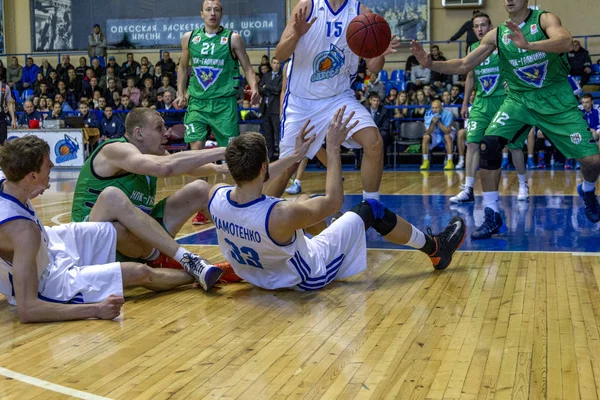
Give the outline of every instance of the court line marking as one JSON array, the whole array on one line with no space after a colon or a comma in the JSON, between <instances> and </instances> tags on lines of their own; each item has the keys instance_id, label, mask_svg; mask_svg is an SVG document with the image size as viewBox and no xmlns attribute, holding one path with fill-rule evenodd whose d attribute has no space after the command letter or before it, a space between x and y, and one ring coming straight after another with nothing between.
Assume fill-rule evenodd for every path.
<instances>
[{"instance_id":1,"label":"court line marking","mask_svg":"<svg viewBox=\"0 0 600 400\"><path fill-rule=\"evenodd\" d=\"M19 381L24 383L69 396L85 400L111 400L108 398L81 391L74 389L49 382L13 371L2 367L0 367L0 374L8 378Z\"/></svg>"},{"instance_id":2,"label":"court line marking","mask_svg":"<svg viewBox=\"0 0 600 400\"><path fill-rule=\"evenodd\" d=\"M60 214L58 214L53 217L52 216L51 222L57 225L66 224L59 221L62 216L69 215L71 214L70 210L69 212L65 212Z\"/></svg>"}]
</instances>

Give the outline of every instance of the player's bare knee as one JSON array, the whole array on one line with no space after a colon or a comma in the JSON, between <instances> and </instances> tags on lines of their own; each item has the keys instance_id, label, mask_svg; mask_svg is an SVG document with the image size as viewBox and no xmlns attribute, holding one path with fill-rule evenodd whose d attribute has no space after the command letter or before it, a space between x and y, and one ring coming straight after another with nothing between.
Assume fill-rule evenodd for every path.
<instances>
[{"instance_id":1,"label":"player's bare knee","mask_svg":"<svg viewBox=\"0 0 600 400\"><path fill-rule=\"evenodd\" d=\"M119 189L113 186L109 186L102 191L98 197L98 202L104 202L111 205L111 208L116 209L120 207L128 206L131 204L125 193Z\"/></svg>"},{"instance_id":2,"label":"player's bare knee","mask_svg":"<svg viewBox=\"0 0 600 400\"><path fill-rule=\"evenodd\" d=\"M431 139L430 135L427 135L427 134L423 136L423 143L425 144L429 144Z\"/></svg>"},{"instance_id":3,"label":"player's bare knee","mask_svg":"<svg viewBox=\"0 0 600 400\"><path fill-rule=\"evenodd\" d=\"M383 141L381 136L377 131L377 135L373 135L373 140L371 140L365 144L362 145L363 147L364 152L368 154L375 154L382 153L383 145Z\"/></svg>"}]
</instances>

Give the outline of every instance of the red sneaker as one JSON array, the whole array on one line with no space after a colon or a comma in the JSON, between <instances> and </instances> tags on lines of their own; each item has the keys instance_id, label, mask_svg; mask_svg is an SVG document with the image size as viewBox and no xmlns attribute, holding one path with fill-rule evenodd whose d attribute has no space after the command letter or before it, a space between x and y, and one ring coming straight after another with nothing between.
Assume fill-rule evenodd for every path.
<instances>
[{"instance_id":1,"label":"red sneaker","mask_svg":"<svg viewBox=\"0 0 600 400\"><path fill-rule=\"evenodd\" d=\"M153 268L159 268L180 269L184 269L182 265L172 258L162 253L160 253L159 257L154 261L153 262L149 262L147 265Z\"/></svg>"},{"instance_id":2,"label":"red sneaker","mask_svg":"<svg viewBox=\"0 0 600 400\"><path fill-rule=\"evenodd\" d=\"M195 225L203 225L209 223L211 223L210 222L202 212L198 212L196 216L192 219L192 224Z\"/></svg>"},{"instance_id":3,"label":"red sneaker","mask_svg":"<svg viewBox=\"0 0 600 400\"><path fill-rule=\"evenodd\" d=\"M238 276L234 271L230 263L226 262L222 262L224 263L219 263L213 264L218 267L223 271L223 275L221 276L220 281L223 283L234 283L241 282L243 279Z\"/></svg>"}]
</instances>

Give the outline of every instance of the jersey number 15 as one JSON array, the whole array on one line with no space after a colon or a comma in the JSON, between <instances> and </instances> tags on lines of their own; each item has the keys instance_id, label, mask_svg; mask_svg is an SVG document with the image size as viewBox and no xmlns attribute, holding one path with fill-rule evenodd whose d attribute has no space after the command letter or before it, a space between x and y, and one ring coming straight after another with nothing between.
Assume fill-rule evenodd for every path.
<instances>
[{"instance_id":1,"label":"jersey number 15","mask_svg":"<svg viewBox=\"0 0 600 400\"><path fill-rule=\"evenodd\" d=\"M341 36L343 27L342 22L334 22L328 21L327 24L327 37L331 37L333 32L334 37L339 37Z\"/></svg>"}]
</instances>

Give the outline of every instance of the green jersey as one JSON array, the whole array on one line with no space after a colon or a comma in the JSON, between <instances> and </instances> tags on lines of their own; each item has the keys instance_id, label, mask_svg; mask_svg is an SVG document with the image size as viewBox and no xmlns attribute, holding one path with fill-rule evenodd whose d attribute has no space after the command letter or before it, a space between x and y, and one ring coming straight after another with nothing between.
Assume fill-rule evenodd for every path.
<instances>
[{"instance_id":1,"label":"green jersey","mask_svg":"<svg viewBox=\"0 0 600 400\"><path fill-rule=\"evenodd\" d=\"M192 31L188 45L192 70L189 87L190 96L192 100L206 100L227 97L236 96L238 92L240 79L239 72L239 63L232 52L231 41L232 31L221 27L220 31L213 35L206 34L204 28Z\"/></svg>"},{"instance_id":2,"label":"green jersey","mask_svg":"<svg viewBox=\"0 0 600 400\"><path fill-rule=\"evenodd\" d=\"M557 84L566 85L570 68L566 54L549 53L519 49L509 38L511 30L503 24L497 28L497 40L500 59L500 67L511 91L523 92L552 86ZM529 16L520 26L522 32L529 43L548 39L540 24L540 17L546 11L538 10L531 10Z\"/></svg>"},{"instance_id":3,"label":"green jersey","mask_svg":"<svg viewBox=\"0 0 600 400\"><path fill-rule=\"evenodd\" d=\"M498 50L496 50L488 58L474 69L474 77L476 85L476 98L505 96L504 80L502 77L499 64ZM471 45L470 50L471 52L480 46L480 41Z\"/></svg>"},{"instance_id":4,"label":"green jersey","mask_svg":"<svg viewBox=\"0 0 600 400\"><path fill-rule=\"evenodd\" d=\"M134 205L149 214L151 213L155 202L157 178L144 175L140 175L131 173L126 173L106 178L98 176L94 171L93 166L93 162L96 156L102 148L113 143L125 143L128 141L124 138L119 138L106 141L101 144L86 161L80 173L76 184L72 206L72 213L71 218L73 222L82 222L87 221L92 208L96 202L99 195L106 187L113 186L123 191Z\"/></svg>"}]
</instances>

